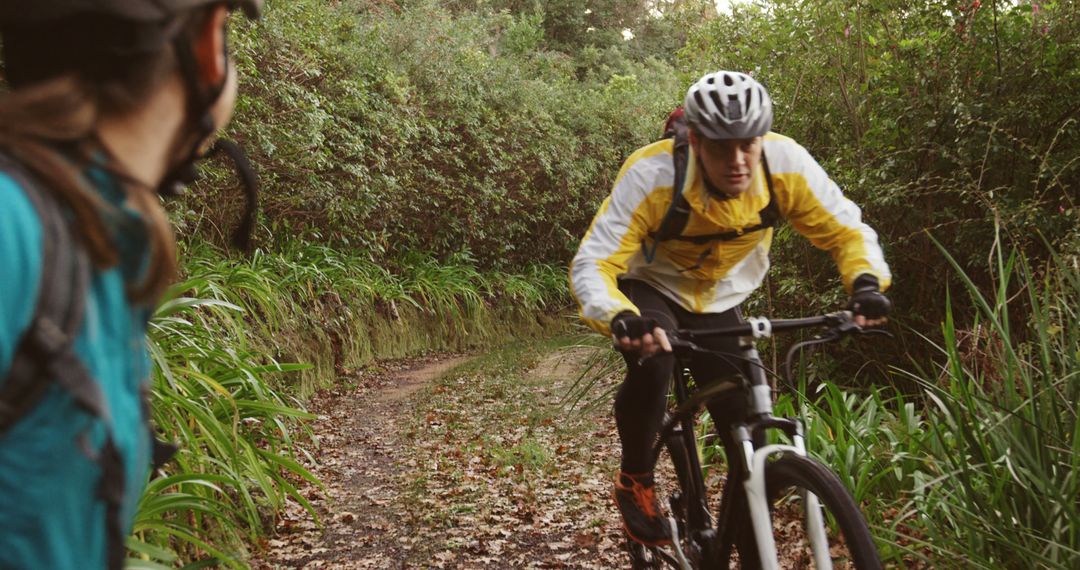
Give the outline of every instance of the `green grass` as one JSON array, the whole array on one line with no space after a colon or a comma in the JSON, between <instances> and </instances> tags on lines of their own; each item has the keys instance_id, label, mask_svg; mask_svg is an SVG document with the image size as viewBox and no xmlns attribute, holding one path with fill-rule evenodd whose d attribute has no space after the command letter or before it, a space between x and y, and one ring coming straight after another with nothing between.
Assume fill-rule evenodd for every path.
<instances>
[{"instance_id":1,"label":"green grass","mask_svg":"<svg viewBox=\"0 0 1080 570\"><path fill-rule=\"evenodd\" d=\"M563 270L536 264L523 267L519 273L480 272L469 257L461 254L443 263L421 253L410 253L399 259L376 263L363 254L348 254L322 245L291 242L276 254L257 252L249 258L235 259L201 241L189 244L186 254L195 259L188 263L189 272L209 282L208 295L221 299L224 289L246 313L247 333L259 350L279 360L309 362L313 367L301 373L300 395L307 395L341 368L357 368L379 359L403 357L429 350L459 351L483 347L507 338L546 334L546 330L557 322L537 316L542 313L558 313L569 302Z\"/></svg>"},{"instance_id":2,"label":"green grass","mask_svg":"<svg viewBox=\"0 0 1080 570\"><path fill-rule=\"evenodd\" d=\"M781 398L778 410L807 418L809 448L835 470L864 506L886 558L901 565L918 558L930 558L936 568L1074 568L1080 565L1080 447L1077 403L1080 399L1080 335L1075 304L1080 295L1080 280L1074 260L1058 258L1036 269L1021 255L1004 256L1001 247L994 247L994 290L982 292L945 251L977 313L960 319L948 310L938 343L927 339L941 357L934 362L895 368L896 375L920 387L916 394L903 394L890 386L852 394L827 383L818 394Z\"/></svg>"},{"instance_id":3,"label":"green grass","mask_svg":"<svg viewBox=\"0 0 1080 570\"><path fill-rule=\"evenodd\" d=\"M539 442L531 438L526 439L508 448L500 446L494 446L488 450L495 464L503 468L508 468L512 471L520 470L543 471L548 467L551 461L551 452Z\"/></svg>"},{"instance_id":4,"label":"green grass","mask_svg":"<svg viewBox=\"0 0 1080 570\"><path fill-rule=\"evenodd\" d=\"M149 568L197 563L221 567L243 568L246 548L265 535L288 500L314 511L295 486L303 479L318 483L303 465L312 463L316 451L306 443L303 398L316 388L333 382L342 372L380 358L411 355L431 350L456 350L500 344L515 337L549 334L561 326L561 320L536 316L544 309L565 304L565 282L552 267L529 266L519 274L481 272L464 256L443 263L419 254L382 265L316 245L293 244L278 253L257 252L249 258L234 259L200 241L185 244L186 279L172 288L155 313L150 328L150 351L153 362L153 420L165 438L180 445L180 453L148 486L139 509L130 546L132 565ZM516 461L538 462L542 455L526 446L506 452Z\"/></svg>"}]
</instances>

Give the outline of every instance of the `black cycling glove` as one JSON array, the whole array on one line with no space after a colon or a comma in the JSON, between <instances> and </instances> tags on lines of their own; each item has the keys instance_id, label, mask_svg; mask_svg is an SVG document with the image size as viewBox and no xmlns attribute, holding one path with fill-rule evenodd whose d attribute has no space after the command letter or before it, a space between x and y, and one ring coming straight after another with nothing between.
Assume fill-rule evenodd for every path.
<instances>
[{"instance_id":1,"label":"black cycling glove","mask_svg":"<svg viewBox=\"0 0 1080 570\"><path fill-rule=\"evenodd\" d=\"M869 319L878 319L886 317L891 309L891 301L881 292L878 280L875 276L868 274L863 274L856 278L853 284L853 292L847 308L857 315L863 316Z\"/></svg>"},{"instance_id":2,"label":"black cycling glove","mask_svg":"<svg viewBox=\"0 0 1080 570\"><path fill-rule=\"evenodd\" d=\"M622 312L612 319L611 324L611 329L612 333L617 339L627 337L633 340L642 338L645 334L650 333L659 325L655 319L642 317L631 312Z\"/></svg>"}]
</instances>

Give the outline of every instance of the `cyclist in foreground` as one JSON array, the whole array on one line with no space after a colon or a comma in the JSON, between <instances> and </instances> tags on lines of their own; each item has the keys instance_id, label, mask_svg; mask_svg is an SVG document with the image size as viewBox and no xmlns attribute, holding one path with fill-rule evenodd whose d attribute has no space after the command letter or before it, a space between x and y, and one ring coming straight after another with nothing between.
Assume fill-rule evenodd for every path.
<instances>
[{"instance_id":1,"label":"cyclist in foreground","mask_svg":"<svg viewBox=\"0 0 1080 570\"><path fill-rule=\"evenodd\" d=\"M3 0L0 4L0 34L3 46L3 76L11 90L0 98L0 330L0 569L121 569L135 514L155 454L146 406L150 366L145 340L147 320L159 296L174 278L176 263L173 233L158 196L187 181L210 136L229 120L237 92L237 77L226 45L229 10L240 7L251 17L257 16L263 0Z\"/></svg>"},{"instance_id":2,"label":"cyclist in foreground","mask_svg":"<svg viewBox=\"0 0 1080 570\"><path fill-rule=\"evenodd\" d=\"M613 492L629 538L652 547L669 543L672 538L654 489L652 448L664 416L673 360L664 330L718 328L742 322L739 306L762 282L769 267L768 254L776 221L782 217L816 246L831 253L851 299L849 306L860 326L882 325L891 306L884 294L892 278L873 230L861 220L860 208L846 198L810 154L793 140L771 132L773 106L764 86L744 73L720 71L705 75L688 90L683 107L689 137L685 169L675 168L679 138L662 140L637 150L625 161L609 197L602 204L571 265L571 286L586 324L603 334L610 334L626 362L627 375L615 398L615 418L622 446L621 466ZM700 356L689 362L694 379L704 386L744 372L738 362L738 340L718 338L700 345L733 357ZM734 399L721 399L708 406L717 427L742 419L742 403ZM726 429L717 429L726 449L732 449L733 439Z\"/></svg>"}]
</instances>

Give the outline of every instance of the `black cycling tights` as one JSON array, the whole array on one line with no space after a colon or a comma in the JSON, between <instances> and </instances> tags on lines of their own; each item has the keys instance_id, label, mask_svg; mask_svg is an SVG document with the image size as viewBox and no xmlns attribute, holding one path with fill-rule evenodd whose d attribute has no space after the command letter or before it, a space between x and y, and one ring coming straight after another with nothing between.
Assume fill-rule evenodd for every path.
<instances>
[{"instance_id":1,"label":"black cycling tights","mask_svg":"<svg viewBox=\"0 0 1080 570\"><path fill-rule=\"evenodd\" d=\"M621 466L623 472L633 474L650 473L654 469L652 452L664 415L674 361L672 354L660 353L641 362L636 354L622 353L627 365L628 373L615 398L615 416L623 451ZM737 307L721 313L696 314L689 312L642 281L626 279L620 281L619 288L641 312L642 316L654 318L665 329L699 329L723 327L744 322ZM704 386L717 380L744 373L737 338L715 338L698 341L699 346L731 355L728 359L715 355L695 355L689 363L689 367L696 382ZM709 405L709 411L717 426L724 426L741 419L745 405L740 391L732 391L732 398L722 399ZM721 428L718 432L726 449L736 450L730 430Z\"/></svg>"},{"instance_id":2,"label":"black cycling tights","mask_svg":"<svg viewBox=\"0 0 1080 570\"><path fill-rule=\"evenodd\" d=\"M623 448L621 470L632 475L650 472L654 469L652 451L664 415L674 359L669 353L653 356L640 363L637 356L624 353L628 374L615 399L616 422ZM729 476L725 484L723 511L720 515L722 521L744 521L749 514L745 494L735 488L742 480L744 471L742 449L735 444L729 425L742 420L746 410L745 393L734 389L728 397L715 400L707 405L729 459ZM743 322L737 307L722 313L695 314L685 310L644 282L624 279L619 285L620 290L639 308L643 316L655 318L663 328L699 329L725 327ZM695 381L704 386L736 374L746 375L746 365L741 359L738 338L715 338L696 341L697 345L732 356L695 355L688 364ZM751 525L743 525L734 529L734 542L740 552L741 568L760 568Z\"/></svg>"}]
</instances>

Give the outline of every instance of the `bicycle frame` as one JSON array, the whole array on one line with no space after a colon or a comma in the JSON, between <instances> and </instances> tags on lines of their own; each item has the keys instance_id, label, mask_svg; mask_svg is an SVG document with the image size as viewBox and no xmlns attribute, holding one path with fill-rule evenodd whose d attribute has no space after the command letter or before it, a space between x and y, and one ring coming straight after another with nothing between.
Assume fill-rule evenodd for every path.
<instances>
[{"instance_id":1,"label":"bicycle frame","mask_svg":"<svg viewBox=\"0 0 1080 570\"><path fill-rule=\"evenodd\" d=\"M740 348L743 357L749 364L749 411L747 420L731 426L734 442L741 448L746 469L745 479L741 483L745 492L760 563L763 570L780 570L772 526L765 479L765 464L775 454L792 453L805 456L806 450L802 423L795 419L773 416L772 390L753 339L771 336L772 331L766 320L751 319L753 336L740 337ZM806 525L816 566L820 570L831 570L832 566L825 529L825 522L817 497L806 492L803 497L807 518ZM674 425L669 436L682 438L690 468L699 473L701 468L696 446L692 417L683 419ZM687 505L687 516L689 527L699 529L712 527L706 505ZM762 435L769 429L780 429L792 440L792 445L776 444L757 447L754 442L756 435ZM686 378L681 359L676 359L675 387L677 400L681 404L687 400ZM704 489L698 489L698 496L705 497ZM716 538L714 530L707 540Z\"/></svg>"}]
</instances>

